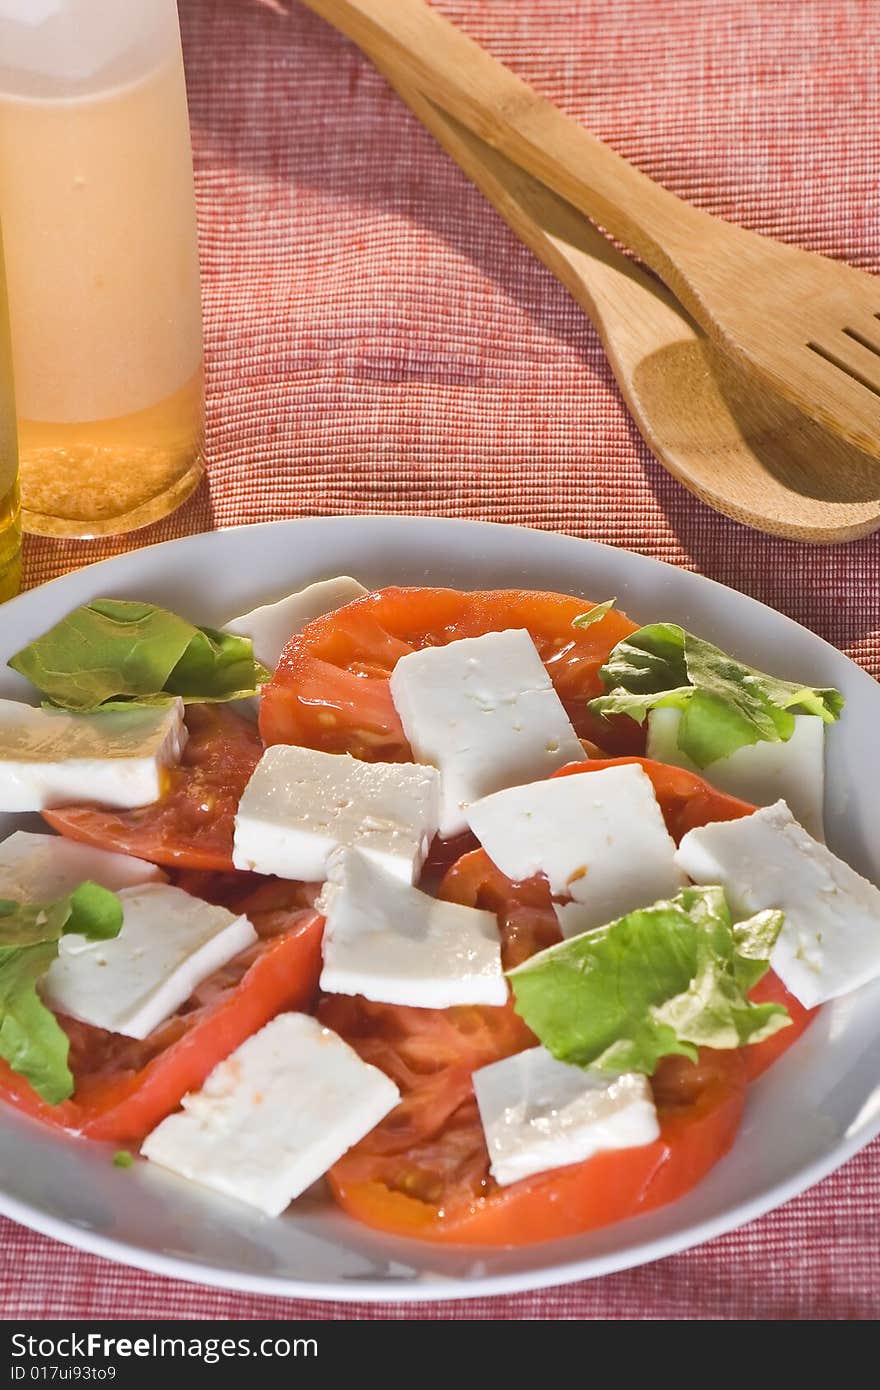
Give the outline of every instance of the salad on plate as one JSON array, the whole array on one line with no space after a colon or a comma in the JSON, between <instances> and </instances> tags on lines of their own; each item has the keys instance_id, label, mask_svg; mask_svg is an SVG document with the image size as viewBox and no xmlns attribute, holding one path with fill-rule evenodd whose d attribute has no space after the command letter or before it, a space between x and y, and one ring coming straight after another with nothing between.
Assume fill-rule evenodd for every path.
<instances>
[{"instance_id":1,"label":"salad on plate","mask_svg":"<svg viewBox=\"0 0 880 1390\"><path fill-rule=\"evenodd\" d=\"M822 800L826 726L844 716L841 695L756 670L672 621L639 627L614 606L550 592L393 588L371 591L342 575L209 629L146 601L96 599L68 615L9 661L35 688L32 704L0 699L0 812L39 813L45 827L16 831L0 843L0 1095L6 1104L105 1150L119 1167L144 1161L275 1219L319 1180L350 1217L383 1232L454 1244L517 1247L588 1231L669 1204L694 1187L734 1144L750 1084L799 1038L823 1004L880 976L880 891L825 847Z\"/></svg>"}]
</instances>

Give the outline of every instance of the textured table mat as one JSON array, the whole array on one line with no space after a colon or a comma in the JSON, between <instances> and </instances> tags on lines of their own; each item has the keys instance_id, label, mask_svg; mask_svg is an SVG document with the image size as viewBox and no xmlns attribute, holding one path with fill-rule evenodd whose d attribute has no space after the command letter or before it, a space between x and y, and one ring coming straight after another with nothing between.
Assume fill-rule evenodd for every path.
<instances>
[{"instance_id":1,"label":"textured table mat","mask_svg":"<svg viewBox=\"0 0 880 1390\"><path fill-rule=\"evenodd\" d=\"M210 483L184 511L128 542L75 544L32 541L25 552L29 586L118 550L218 526L311 514L371 511L429 513L519 522L589 536L692 568L770 603L841 647L876 675L880 669L878 538L835 549L814 549L763 537L711 513L668 477L647 451L626 414L594 331L562 290L520 245L353 49L301 7L244 0L181 0L196 161L207 335ZM440 8L532 83L654 177L704 208L769 234L880 272L878 49L880 8L868 0L664 0L439 0ZM880 1314L880 1143L809 1193L743 1230L649 1267L554 1291L418 1308L305 1303L229 1294L154 1277L78 1253L1 1222L0 1309L3 1316L618 1318L871 1318Z\"/></svg>"}]
</instances>

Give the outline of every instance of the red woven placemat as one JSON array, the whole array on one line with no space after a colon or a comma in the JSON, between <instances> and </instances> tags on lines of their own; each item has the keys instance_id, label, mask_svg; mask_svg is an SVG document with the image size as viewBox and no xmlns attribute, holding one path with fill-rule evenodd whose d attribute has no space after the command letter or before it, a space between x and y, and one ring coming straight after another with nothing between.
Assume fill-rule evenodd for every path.
<instances>
[{"instance_id":1,"label":"red woven placemat","mask_svg":"<svg viewBox=\"0 0 880 1390\"><path fill-rule=\"evenodd\" d=\"M880 671L878 541L872 538L838 549L813 549L760 536L712 514L669 478L649 454L628 420L594 331L560 288L518 243L354 50L294 2L287 13L246 0L181 0L199 196L208 352L210 486L181 513L131 541L81 544L30 541L25 556L30 585L117 550L214 526L328 512L392 511L477 517L554 528L625 546L702 572L771 603L846 650L876 675ZM531 82L653 176L700 205L759 230L880 272L880 199L877 140L879 7L864 0L665 0L439 0L444 11ZM880 1313L880 1143L810 1193L743 1230L653 1266L554 1291L417 1309L316 1304L226 1294L119 1268L1 1222L0 1308L5 1316L69 1316L731 1318L871 1318Z\"/></svg>"}]
</instances>

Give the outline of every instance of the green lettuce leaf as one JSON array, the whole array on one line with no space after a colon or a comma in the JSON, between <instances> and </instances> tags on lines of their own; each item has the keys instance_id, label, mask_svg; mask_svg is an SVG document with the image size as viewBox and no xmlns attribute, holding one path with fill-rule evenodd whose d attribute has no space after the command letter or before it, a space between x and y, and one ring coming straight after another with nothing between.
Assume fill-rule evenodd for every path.
<instances>
[{"instance_id":1,"label":"green lettuce leaf","mask_svg":"<svg viewBox=\"0 0 880 1390\"><path fill-rule=\"evenodd\" d=\"M698 1047L733 1048L767 1038L791 1021L785 1007L775 1004L751 1004L746 994L768 969L769 955L782 924L783 914L769 910L735 926L721 887L687 887L674 898L631 913L603 927L569 939L538 954L508 973L518 1012L548 1050L561 1061L616 1074L631 1071L652 1074L662 1056L679 1053L696 1061Z\"/></svg>"},{"instance_id":2,"label":"green lettuce leaf","mask_svg":"<svg viewBox=\"0 0 880 1390\"><path fill-rule=\"evenodd\" d=\"M73 1080L68 1064L69 1039L39 996L36 986L57 956L59 940L63 934L73 933L100 940L117 936L122 924L122 907L116 895L94 883L85 882L71 894L47 905L26 905L0 898L0 1054L13 1070L25 1077L37 1093L50 1104L59 1104L73 1093Z\"/></svg>"},{"instance_id":3,"label":"green lettuce leaf","mask_svg":"<svg viewBox=\"0 0 880 1390\"><path fill-rule=\"evenodd\" d=\"M194 625L170 611L146 603L105 599L78 608L11 658L8 664L29 679L53 705L81 713L121 702L162 703L180 695L185 701L218 702L251 696L271 675L254 657L251 639Z\"/></svg>"},{"instance_id":4,"label":"green lettuce leaf","mask_svg":"<svg viewBox=\"0 0 880 1390\"><path fill-rule=\"evenodd\" d=\"M702 768L748 744L787 741L795 730L795 714L813 714L830 723L839 717L845 701L837 690L807 687L775 678L737 661L716 647L672 623L656 623L641 628L616 645L599 673L608 693L589 702L589 709L604 716L623 714L642 724L650 710L668 705L682 709L677 744L693 763Z\"/></svg>"}]
</instances>

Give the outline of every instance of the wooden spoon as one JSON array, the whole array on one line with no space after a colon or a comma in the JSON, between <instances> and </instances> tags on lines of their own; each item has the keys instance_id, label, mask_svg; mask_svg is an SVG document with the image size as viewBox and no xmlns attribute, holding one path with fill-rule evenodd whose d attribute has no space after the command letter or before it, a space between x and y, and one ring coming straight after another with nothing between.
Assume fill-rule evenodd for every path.
<instances>
[{"instance_id":1,"label":"wooden spoon","mask_svg":"<svg viewBox=\"0 0 880 1390\"><path fill-rule=\"evenodd\" d=\"M306 4L447 112L571 203L632 250L667 283L683 306L742 368L754 373L809 416L868 452L880 456L880 281L854 268L754 234L686 204L632 166L538 94L422 0L305 0Z\"/></svg>"},{"instance_id":2,"label":"wooden spoon","mask_svg":"<svg viewBox=\"0 0 880 1390\"><path fill-rule=\"evenodd\" d=\"M771 393L761 391L695 326L665 287L623 256L572 207L456 122L379 62L377 66L405 102L535 254L566 287L596 326L622 393L643 437L667 469L701 499L726 515L765 532L803 541L833 543L864 535L880 526L880 504L875 462Z\"/></svg>"}]
</instances>

